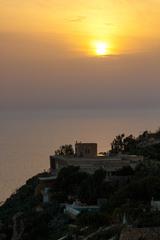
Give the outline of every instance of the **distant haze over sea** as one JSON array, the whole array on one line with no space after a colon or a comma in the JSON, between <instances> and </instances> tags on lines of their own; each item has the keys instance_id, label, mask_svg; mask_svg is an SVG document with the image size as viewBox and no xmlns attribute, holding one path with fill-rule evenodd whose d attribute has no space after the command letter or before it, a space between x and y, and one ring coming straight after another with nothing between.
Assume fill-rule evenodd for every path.
<instances>
[{"instance_id":1,"label":"distant haze over sea","mask_svg":"<svg viewBox=\"0 0 160 240\"><path fill-rule=\"evenodd\" d=\"M155 131L160 125L160 110L150 110L144 109L124 110L94 109L66 110L61 110L29 111L1 111L0 114L0 188L0 201L4 200L30 177L44 170L49 168L49 155L53 154L55 149L56 149L63 144L74 144L76 140L84 142L98 142L98 152L109 150L110 144L115 136L120 133L133 134L136 136L145 130Z\"/></svg>"}]
</instances>

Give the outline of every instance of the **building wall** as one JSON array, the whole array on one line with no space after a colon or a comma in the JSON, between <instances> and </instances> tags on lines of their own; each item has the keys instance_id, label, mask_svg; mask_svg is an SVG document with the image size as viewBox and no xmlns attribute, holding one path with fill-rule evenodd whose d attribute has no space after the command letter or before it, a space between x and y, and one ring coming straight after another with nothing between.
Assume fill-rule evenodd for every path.
<instances>
[{"instance_id":1,"label":"building wall","mask_svg":"<svg viewBox=\"0 0 160 240\"><path fill-rule=\"evenodd\" d=\"M107 172L107 176L112 176L112 173L125 166L131 166L133 169L141 160L141 156L138 160L138 156L137 155L137 160L133 162L131 159L122 160L122 159L114 157L115 158L99 157L93 158L83 157L85 158L77 157L61 157L53 156L52 161L54 161L53 165L51 162L51 166L56 166L56 170L59 171L61 168L69 166L79 166L81 170L82 171L90 173L94 173L97 169L102 168Z\"/></svg>"},{"instance_id":2,"label":"building wall","mask_svg":"<svg viewBox=\"0 0 160 240\"><path fill-rule=\"evenodd\" d=\"M91 158L97 157L97 143L76 143L75 146L75 153L76 157L80 157Z\"/></svg>"},{"instance_id":3,"label":"building wall","mask_svg":"<svg viewBox=\"0 0 160 240\"><path fill-rule=\"evenodd\" d=\"M56 170L56 161L54 156L50 156L50 168L52 171Z\"/></svg>"}]
</instances>

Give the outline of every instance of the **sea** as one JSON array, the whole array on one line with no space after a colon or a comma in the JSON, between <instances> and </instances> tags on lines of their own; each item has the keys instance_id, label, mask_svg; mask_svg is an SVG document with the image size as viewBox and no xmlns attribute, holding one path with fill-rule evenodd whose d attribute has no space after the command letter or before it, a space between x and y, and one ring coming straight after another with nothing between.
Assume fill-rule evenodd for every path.
<instances>
[{"instance_id":1,"label":"sea","mask_svg":"<svg viewBox=\"0 0 160 240\"><path fill-rule=\"evenodd\" d=\"M54 152L60 145L67 144L75 144L76 141L87 142L94 142L98 143L98 152L107 151L110 149L110 144L116 135L123 133L127 135L132 134L136 136L146 130L155 131L160 127L160 109L113 109L53 109L36 111L32 110L19 110L1 111L0 114L0 202L4 201L21 186L25 183L27 179L39 173L49 169L49 156L54 154Z\"/></svg>"}]
</instances>

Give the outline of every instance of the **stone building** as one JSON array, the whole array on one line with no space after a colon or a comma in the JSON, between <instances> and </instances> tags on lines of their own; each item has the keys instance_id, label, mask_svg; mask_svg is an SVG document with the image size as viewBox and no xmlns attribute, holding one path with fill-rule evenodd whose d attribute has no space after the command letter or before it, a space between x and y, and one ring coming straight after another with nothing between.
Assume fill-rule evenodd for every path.
<instances>
[{"instance_id":1,"label":"stone building","mask_svg":"<svg viewBox=\"0 0 160 240\"><path fill-rule=\"evenodd\" d=\"M86 143L76 142L75 147L75 156L79 158L80 157L90 158L94 158L97 157L97 143Z\"/></svg>"},{"instance_id":2,"label":"stone building","mask_svg":"<svg viewBox=\"0 0 160 240\"><path fill-rule=\"evenodd\" d=\"M107 174L107 176L112 176L114 172L126 166L130 166L134 169L139 162L143 160L143 156L129 155L118 155L110 157L111 156L97 156L97 144L95 143L76 143L75 146L75 156L50 156L50 170L51 172L58 171L62 168L64 167L71 166L79 166L81 170L82 171L90 173L94 173L96 170L101 168L105 170Z\"/></svg>"}]
</instances>

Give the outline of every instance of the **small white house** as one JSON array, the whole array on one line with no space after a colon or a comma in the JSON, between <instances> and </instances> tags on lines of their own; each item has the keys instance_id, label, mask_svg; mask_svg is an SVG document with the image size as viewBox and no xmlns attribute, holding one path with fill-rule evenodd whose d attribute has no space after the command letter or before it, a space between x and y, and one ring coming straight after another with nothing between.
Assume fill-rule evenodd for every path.
<instances>
[{"instance_id":1,"label":"small white house","mask_svg":"<svg viewBox=\"0 0 160 240\"><path fill-rule=\"evenodd\" d=\"M70 216L70 217L74 219L82 212L98 212L100 208L98 205L84 205L82 204L78 201L74 202L72 203L74 204L65 204L65 207L64 212Z\"/></svg>"},{"instance_id":2,"label":"small white house","mask_svg":"<svg viewBox=\"0 0 160 240\"><path fill-rule=\"evenodd\" d=\"M49 203L50 199L49 198L49 189L51 188L46 187L45 189L44 187L43 194L43 201L44 205L45 203Z\"/></svg>"},{"instance_id":3,"label":"small white house","mask_svg":"<svg viewBox=\"0 0 160 240\"><path fill-rule=\"evenodd\" d=\"M151 203L151 207L153 211L160 211L160 201L154 201L154 198L152 198Z\"/></svg>"}]
</instances>

